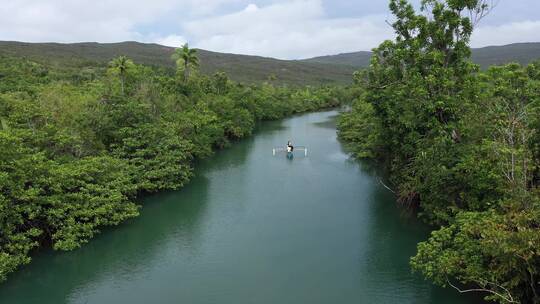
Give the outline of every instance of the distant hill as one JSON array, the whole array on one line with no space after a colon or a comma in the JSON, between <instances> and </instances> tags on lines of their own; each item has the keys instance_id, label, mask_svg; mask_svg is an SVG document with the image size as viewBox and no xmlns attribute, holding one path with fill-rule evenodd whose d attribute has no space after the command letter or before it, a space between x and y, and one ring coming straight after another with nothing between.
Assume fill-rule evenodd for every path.
<instances>
[{"instance_id":1,"label":"distant hill","mask_svg":"<svg viewBox=\"0 0 540 304\"><path fill-rule=\"evenodd\" d=\"M345 53L336 55L332 55L316 57L303 60L305 62L333 64L352 66L356 68L360 68L367 67L370 63L370 59L372 55L372 52L364 51L359 51L361 52Z\"/></svg>"},{"instance_id":2,"label":"distant hill","mask_svg":"<svg viewBox=\"0 0 540 304\"><path fill-rule=\"evenodd\" d=\"M474 49L472 57L473 61L479 64L484 69L492 65L498 65L513 62L517 62L524 65L540 58L540 43L519 43L501 46L492 46Z\"/></svg>"},{"instance_id":3,"label":"distant hill","mask_svg":"<svg viewBox=\"0 0 540 304\"><path fill-rule=\"evenodd\" d=\"M518 43L502 46L492 46L472 49L472 60L484 69L492 65L498 65L513 62L517 62L523 64L527 64L536 59L540 59L540 43ZM302 61L307 62L333 64L348 65L356 68L360 68L368 66L372 52L359 52L347 53L336 55L317 57L304 60Z\"/></svg>"},{"instance_id":4,"label":"distant hill","mask_svg":"<svg viewBox=\"0 0 540 304\"><path fill-rule=\"evenodd\" d=\"M201 61L201 73L212 74L218 71L224 71L234 80L247 83L255 83L266 81L270 75L276 75L277 83L290 85L347 84L351 82L351 76L354 71L369 65L371 52L358 52L318 57L301 60L281 60L265 57L230 54L199 50L199 54ZM133 42L109 43L75 43L71 44L6 42L0 41L0 55L24 57L53 66L77 68L88 66L104 66L113 58L120 55L125 55L133 59L136 63L174 69L174 62L169 58L175 49L161 45ZM502 46L495 46L473 49L473 61L479 64L484 68L494 64L502 64L515 61L525 65L533 60L540 58L540 43L519 43Z\"/></svg>"},{"instance_id":5,"label":"distant hill","mask_svg":"<svg viewBox=\"0 0 540 304\"><path fill-rule=\"evenodd\" d=\"M351 82L351 76L355 69L353 66L347 66L314 62L292 61L255 56L228 54L199 50L199 56L201 60L201 73L212 74L218 71L225 71L233 80L249 83L261 82L267 80L270 75L275 75L278 83L294 85L319 84L329 84L333 83L346 84ZM134 42L110 43L75 43L71 44L6 42L0 41L0 55L24 57L40 62L57 66L80 67L95 65L104 66L113 58L120 55L126 55L137 63L167 68L174 68L174 62L170 58L175 48L154 44L149 44Z\"/></svg>"}]
</instances>

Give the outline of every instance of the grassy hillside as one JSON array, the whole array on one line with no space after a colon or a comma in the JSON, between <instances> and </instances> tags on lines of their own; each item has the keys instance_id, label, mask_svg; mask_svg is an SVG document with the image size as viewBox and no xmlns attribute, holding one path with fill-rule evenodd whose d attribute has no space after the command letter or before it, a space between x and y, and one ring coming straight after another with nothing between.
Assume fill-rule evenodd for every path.
<instances>
[{"instance_id":1,"label":"grassy hillside","mask_svg":"<svg viewBox=\"0 0 540 304\"><path fill-rule=\"evenodd\" d=\"M513 62L517 62L523 64L527 64L536 59L540 59L540 43L518 43L502 46L492 46L481 48L472 49L473 54L472 57L473 61L485 69L491 65L498 65ZM304 60L305 62L348 65L357 68L366 67L369 63L371 52L361 52L347 53L336 55L317 57Z\"/></svg>"},{"instance_id":2,"label":"grassy hillside","mask_svg":"<svg viewBox=\"0 0 540 304\"><path fill-rule=\"evenodd\" d=\"M201 61L201 71L206 74L212 74L218 71L224 71L234 80L242 82L253 83L267 80L270 75L275 75L278 83L295 85L316 84L329 84L334 83L345 84L350 82L351 76L355 69L353 66L348 66L311 62L279 60L275 59L255 56L229 54L198 50ZM175 63L169 58L173 52L173 48L155 44L147 44L135 42L109 43L105 44L99 43L77 43L73 44L5 42L0 42L0 55L24 57L40 62L65 67L104 66L110 59L120 55L126 55L137 63L173 69Z\"/></svg>"},{"instance_id":3,"label":"grassy hillside","mask_svg":"<svg viewBox=\"0 0 540 304\"><path fill-rule=\"evenodd\" d=\"M518 43L502 46L492 46L481 48L473 49L473 61L479 64L484 68L485 68L491 65L498 65L513 62L517 62L521 64L527 64L536 59L540 59L540 43Z\"/></svg>"},{"instance_id":4,"label":"grassy hillside","mask_svg":"<svg viewBox=\"0 0 540 304\"><path fill-rule=\"evenodd\" d=\"M345 53L335 55L321 56L303 60L305 62L319 63L334 64L338 64L343 65L352 66L356 68L360 68L365 67L369 65L371 56L372 56L372 52L364 51L359 51L361 52Z\"/></svg>"},{"instance_id":5,"label":"grassy hillside","mask_svg":"<svg viewBox=\"0 0 540 304\"><path fill-rule=\"evenodd\" d=\"M357 69L365 67L369 64L371 52L358 52L318 57L302 60L289 61L263 57L220 53L203 50L198 50L201 61L201 72L205 74L212 74L218 71L224 71L235 81L250 83L255 83L266 81L271 74L277 77L276 83L293 85L342 84L350 83L352 73ZM39 62L59 67L81 68L87 66L103 66L114 57L125 54L137 63L173 69L175 64L170 58L173 48L155 44L149 44L134 42L110 43L77 43L71 44L4 42L0 41L0 55L26 57ZM507 63L513 61L526 64L533 60L540 58L540 43L521 43L502 46L496 46L473 49L473 60L484 68L490 65Z\"/></svg>"}]
</instances>

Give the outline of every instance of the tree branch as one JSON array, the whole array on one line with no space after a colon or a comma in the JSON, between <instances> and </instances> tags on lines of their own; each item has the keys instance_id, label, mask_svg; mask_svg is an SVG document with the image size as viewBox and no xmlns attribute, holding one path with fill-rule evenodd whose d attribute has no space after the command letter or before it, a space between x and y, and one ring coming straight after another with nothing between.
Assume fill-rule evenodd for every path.
<instances>
[{"instance_id":1,"label":"tree branch","mask_svg":"<svg viewBox=\"0 0 540 304\"><path fill-rule=\"evenodd\" d=\"M504 290L507 295L508 296L505 296L495 291L489 289L483 288L476 288L463 290L452 284L448 278L446 280L449 285L460 293L479 292L485 292L490 293L499 297L505 301L509 303L518 303L520 302L514 300L510 292L505 288L504 287L494 283L492 283L485 281L485 283L489 284L494 285Z\"/></svg>"}]
</instances>

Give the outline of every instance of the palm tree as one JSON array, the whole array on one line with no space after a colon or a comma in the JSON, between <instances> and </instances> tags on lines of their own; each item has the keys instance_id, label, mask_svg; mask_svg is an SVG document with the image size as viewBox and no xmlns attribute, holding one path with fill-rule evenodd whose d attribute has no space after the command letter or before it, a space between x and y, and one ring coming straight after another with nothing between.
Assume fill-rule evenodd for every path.
<instances>
[{"instance_id":1,"label":"palm tree","mask_svg":"<svg viewBox=\"0 0 540 304\"><path fill-rule=\"evenodd\" d=\"M133 66L133 62L128 58L125 56L119 56L111 61L109 64L111 70L115 73L119 75L121 83L121 86L122 94L124 94L125 80L128 69L132 66Z\"/></svg>"},{"instance_id":2,"label":"palm tree","mask_svg":"<svg viewBox=\"0 0 540 304\"><path fill-rule=\"evenodd\" d=\"M181 48L177 48L171 58L176 61L177 67L178 69L183 71L183 78L186 83L190 75L190 70L199 67L199 59L197 55L197 49L190 49L188 43L185 43Z\"/></svg>"}]
</instances>

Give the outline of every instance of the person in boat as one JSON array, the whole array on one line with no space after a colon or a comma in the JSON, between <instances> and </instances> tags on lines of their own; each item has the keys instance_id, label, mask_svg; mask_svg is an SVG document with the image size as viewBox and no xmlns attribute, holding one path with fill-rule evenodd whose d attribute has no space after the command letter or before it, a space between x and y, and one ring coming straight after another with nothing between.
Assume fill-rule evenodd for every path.
<instances>
[{"instance_id":1,"label":"person in boat","mask_svg":"<svg viewBox=\"0 0 540 304\"><path fill-rule=\"evenodd\" d=\"M291 142L290 139L287 144L287 151L288 153L292 153L294 149L294 147Z\"/></svg>"}]
</instances>

